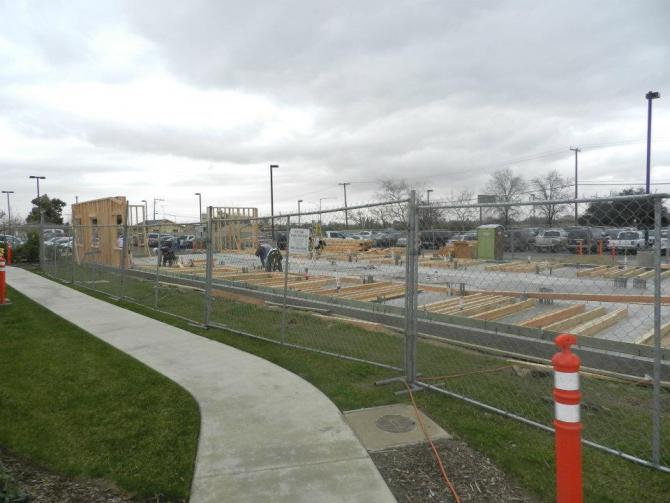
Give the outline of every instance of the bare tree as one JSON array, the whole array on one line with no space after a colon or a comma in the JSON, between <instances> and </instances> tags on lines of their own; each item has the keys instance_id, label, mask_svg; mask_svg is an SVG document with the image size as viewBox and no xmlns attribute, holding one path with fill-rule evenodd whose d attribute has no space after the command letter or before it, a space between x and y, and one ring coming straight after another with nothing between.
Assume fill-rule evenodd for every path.
<instances>
[{"instance_id":1,"label":"bare tree","mask_svg":"<svg viewBox=\"0 0 670 503\"><path fill-rule=\"evenodd\" d=\"M473 191L463 190L455 196L452 194L451 199L456 208L450 208L448 214L449 212L452 216L460 231L464 231L470 222L476 219L476 208L466 207L469 205L473 204L475 200Z\"/></svg>"},{"instance_id":2,"label":"bare tree","mask_svg":"<svg viewBox=\"0 0 670 503\"><path fill-rule=\"evenodd\" d=\"M520 200L523 192L526 188L526 181L520 176L514 174L511 168L504 168L492 174L491 178L487 184L486 189L489 194L495 195L498 202L512 203ZM503 225L508 228L511 220L518 211L512 206L501 206L497 210Z\"/></svg>"},{"instance_id":3,"label":"bare tree","mask_svg":"<svg viewBox=\"0 0 670 503\"><path fill-rule=\"evenodd\" d=\"M571 179L560 176L556 170L553 170L540 177L533 178L530 183L535 190L534 198L541 201L546 201L536 206L540 213L544 216L545 224L551 228L558 217L569 209L567 205L553 204L545 202L555 200L566 199L570 198L569 187L573 183Z\"/></svg>"}]
</instances>

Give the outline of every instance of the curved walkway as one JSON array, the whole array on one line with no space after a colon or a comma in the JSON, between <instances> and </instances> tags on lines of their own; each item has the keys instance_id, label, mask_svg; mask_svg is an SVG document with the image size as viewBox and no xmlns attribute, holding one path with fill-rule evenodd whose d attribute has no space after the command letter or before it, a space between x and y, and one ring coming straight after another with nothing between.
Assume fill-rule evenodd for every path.
<instances>
[{"instance_id":1,"label":"curved walkway","mask_svg":"<svg viewBox=\"0 0 670 503\"><path fill-rule=\"evenodd\" d=\"M170 378L188 390L199 403L201 414L201 427L191 499L193 503L210 502L391 502L395 500L370 458L333 403L313 386L297 376L267 361L236 349L99 300L25 270L7 267L7 281L12 287L53 312Z\"/></svg>"}]
</instances>

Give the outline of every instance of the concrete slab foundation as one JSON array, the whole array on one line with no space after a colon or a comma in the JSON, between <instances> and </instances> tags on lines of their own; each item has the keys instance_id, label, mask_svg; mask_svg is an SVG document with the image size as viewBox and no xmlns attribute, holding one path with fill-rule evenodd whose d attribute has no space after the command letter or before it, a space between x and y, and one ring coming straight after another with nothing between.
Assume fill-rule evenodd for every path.
<instances>
[{"instance_id":1,"label":"concrete slab foundation","mask_svg":"<svg viewBox=\"0 0 670 503\"><path fill-rule=\"evenodd\" d=\"M421 443L427 441L418 423L415 411L411 404L395 404L383 406L356 410L344 412L345 419L368 451L375 451ZM420 412L422 419L430 438L434 440L450 438L449 434L426 415Z\"/></svg>"}]
</instances>

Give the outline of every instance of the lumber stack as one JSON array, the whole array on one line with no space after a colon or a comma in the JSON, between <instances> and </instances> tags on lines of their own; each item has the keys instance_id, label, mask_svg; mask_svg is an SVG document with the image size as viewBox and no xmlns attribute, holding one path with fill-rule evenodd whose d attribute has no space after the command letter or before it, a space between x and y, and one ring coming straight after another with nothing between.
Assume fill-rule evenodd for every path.
<instances>
[{"instance_id":1,"label":"lumber stack","mask_svg":"<svg viewBox=\"0 0 670 503\"><path fill-rule=\"evenodd\" d=\"M326 247L323 253L330 254L357 254L369 250L372 246L373 242L369 240L342 239L330 238L325 239Z\"/></svg>"}]
</instances>

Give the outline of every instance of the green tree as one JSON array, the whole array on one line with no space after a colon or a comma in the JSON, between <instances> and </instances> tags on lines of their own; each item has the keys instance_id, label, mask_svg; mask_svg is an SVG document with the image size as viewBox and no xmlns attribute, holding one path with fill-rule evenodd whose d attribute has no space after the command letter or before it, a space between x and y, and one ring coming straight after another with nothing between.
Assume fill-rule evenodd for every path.
<instances>
[{"instance_id":1,"label":"green tree","mask_svg":"<svg viewBox=\"0 0 670 503\"><path fill-rule=\"evenodd\" d=\"M37 198L36 198L31 201L34 206L26 219L27 223L40 223L40 210L44 212L44 220L46 223L59 224L63 224L62 211L66 204L65 202L57 198L50 198L45 194Z\"/></svg>"},{"instance_id":2,"label":"green tree","mask_svg":"<svg viewBox=\"0 0 670 503\"><path fill-rule=\"evenodd\" d=\"M578 220L580 225L591 226L631 227L654 229L654 204L652 199L644 198L627 200L603 200L590 203L585 213ZM644 195L644 190L630 188L613 195L625 196ZM666 208L662 205L662 225L666 226L670 220Z\"/></svg>"}]
</instances>

